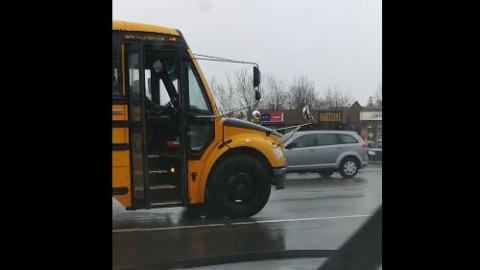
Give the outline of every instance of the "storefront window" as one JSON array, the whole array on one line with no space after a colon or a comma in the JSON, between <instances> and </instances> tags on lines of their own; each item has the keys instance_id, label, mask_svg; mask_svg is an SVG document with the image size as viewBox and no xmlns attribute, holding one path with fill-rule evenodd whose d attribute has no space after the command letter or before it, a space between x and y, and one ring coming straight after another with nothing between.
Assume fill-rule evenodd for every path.
<instances>
[{"instance_id":1,"label":"storefront window","mask_svg":"<svg viewBox=\"0 0 480 270\"><path fill-rule=\"evenodd\" d=\"M372 141L374 140L374 129L372 124L369 124L366 128L367 136L367 140Z\"/></svg>"},{"instance_id":2,"label":"storefront window","mask_svg":"<svg viewBox=\"0 0 480 270\"><path fill-rule=\"evenodd\" d=\"M377 126L377 141L382 141L382 123L378 123Z\"/></svg>"}]
</instances>

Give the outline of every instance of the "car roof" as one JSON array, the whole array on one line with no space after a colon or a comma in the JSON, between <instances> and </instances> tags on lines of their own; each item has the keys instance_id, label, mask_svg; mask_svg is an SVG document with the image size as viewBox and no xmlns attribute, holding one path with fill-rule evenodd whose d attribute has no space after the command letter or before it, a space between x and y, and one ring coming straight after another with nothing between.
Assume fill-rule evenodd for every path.
<instances>
[{"instance_id":1,"label":"car roof","mask_svg":"<svg viewBox=\"0 0 480 270\"><path fill-rule=\"evenodd\" d=\"M358 133L354 131L338 130L312 130L310 131L300 131L296 133L299 134L321 134L319 133L324 134L356 134Z\"/></svg>"},{"instance_id":2,"label":"car roof","mask_svg":"<svg viewBox=\"0 0 480 270\"><path fill-rule=\"evenodd\" d=\"M357 132L353 131L339 130L312 130L308 131L299 131L294 134L284 142L288 143L302 135L315 134L346 134L351 135L358 139L359 138L361 139Z\"/></svg>"}]
</instances>

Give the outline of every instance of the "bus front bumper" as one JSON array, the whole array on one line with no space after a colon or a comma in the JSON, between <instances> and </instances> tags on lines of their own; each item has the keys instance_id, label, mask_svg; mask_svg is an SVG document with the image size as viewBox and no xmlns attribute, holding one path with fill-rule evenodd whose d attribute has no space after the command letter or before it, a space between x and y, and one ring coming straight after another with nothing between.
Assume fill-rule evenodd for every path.
<instances>
[{"instance_id":1,"label":"bus front bumper","mask_svg":"<svg viewBox=\"0 0 480 270\"><path fill-rule=\"evenodd\" d=\"M275 185L276 189L284 189L286 184L286 168L284 167L280 167L282 168L274 168L272 172L273 172L273 184Z\"/></svg>"}]
</instances>

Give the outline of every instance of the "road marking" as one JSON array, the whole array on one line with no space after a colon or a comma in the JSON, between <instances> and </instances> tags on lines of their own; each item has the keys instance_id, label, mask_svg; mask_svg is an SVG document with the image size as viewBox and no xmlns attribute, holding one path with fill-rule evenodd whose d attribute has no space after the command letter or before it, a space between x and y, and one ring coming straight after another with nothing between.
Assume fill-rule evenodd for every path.
<instances>
[{"instance_id":1,"label":"road marking","mask_svg":"<svg viewBox=\"0 0 480 270\"><path fill-rule=\"evenodd\" d=\"M230 223L233 225L243 225L259 223L267 223L286 222L304 221L317 220L335 219L348 218L367 217L372 215L351 215L349 216L340 216L328 217L308 218L291 219L275 220L264 220L258 221L244 222Z\"/></svg>"},{"instance_id":2,"label":"road marking","mask_svg":"<svg viewBox=\"0 0 480 270\"><path fill-rule=\"evenodd\" d=\"M138 228L122 229L112 230L113 233L132 232L158 231L167 230L172 230L187 229L209 227L215 227L232 225L234 226L254 224L265 223L293 222L298 221L324 220L332 219L355 218L364 217L368 217L372 215L349 215L347 216L320 217L310 218L287 219L273 220L266 220L243 222L226 223L212 224L196 225L186 226L164 227L150 228Z\"/></svg>"},{"instance_id":3,"label":"road marking","mask_svg":"<svg viewBox=\"0 0 480 270\"><path fill-rule=\"evenodd\" d=\"M351 190L358 191L362 189L344 188L346 189L333 189L327 190L329 189L325 190L299 190L299 192L322 192L339 191Z\"/></svg>"},{"instance_id":4,"label":"road marking","mask_svg":"<svg viewBox=\"0 0 480 270\"><path fill-rule=\"evenodd\" d=\"M197 225L185 226L167 227L147 228L137 228L123 229L113 230L111 231L115 233L124 232L130 232L149 231L153 231L170 230L185 229L194 228L209 227L213 227L224 226L228 224L206 224L204 225Z\"/></svg>"}]
</instances>

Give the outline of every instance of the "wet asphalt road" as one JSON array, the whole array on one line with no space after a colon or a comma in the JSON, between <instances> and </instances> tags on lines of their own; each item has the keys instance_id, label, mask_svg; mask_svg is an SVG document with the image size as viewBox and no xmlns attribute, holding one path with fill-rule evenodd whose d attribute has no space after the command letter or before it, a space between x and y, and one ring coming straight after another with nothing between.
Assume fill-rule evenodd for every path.
<instances>
[{"instance_id":1,"label":"wet asphalt road","mask_svg":"<svg viewBox=\"0 0 480 270\"><path fill-rule=\"evenodd\" d=\"M283 190L273 190L269 201L264 209L254 217L239 219L189 219L182 208L173 208L127 211L116 201L112 202L113 214L112 225L113 229L112 258L113 269L162 269L174 267L178 268L235 261L276 259L279 263L284 258L316 258L303 260L312 265L304 264L305 269L311 269L338 248L372 215L382 202L382 182L381 165L369 165L354 178L345 180L336 173L329 179L322 178L315 174L294 174L288 176L287 188Z\"/></svg>"}]
</instances>

